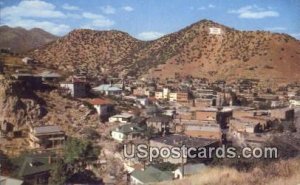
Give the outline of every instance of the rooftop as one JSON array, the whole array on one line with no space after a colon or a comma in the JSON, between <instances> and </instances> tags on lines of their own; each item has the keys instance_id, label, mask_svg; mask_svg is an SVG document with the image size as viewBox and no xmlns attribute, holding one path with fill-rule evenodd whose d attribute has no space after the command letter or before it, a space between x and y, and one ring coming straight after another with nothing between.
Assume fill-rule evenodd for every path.
<instances>
[{"instance_id":1,"label":"rooftop","mask_svg":"<svg viewBox=\"0 0 300 185\"><path fill-rule=\"evenodd\" d=\"M127 124L119 126L115 131L120 132L124 134L135 133L140 133L144 131L145 131L145 129L135 124L130 123L132 124Z\"/></svg>"},{"instance_id":2,"label":"rooftop","mask_svg":"<svg viewBox=\"0 0 300 185\"><path fill-rule=\"evenodd\" d=\"M222 112L229 112L233 110L232 108L228 107L223 107L223 108L219 110L218 108L214 107L205 107L207 108L202 108L194 111L210 112L219 112L217 111Z\"/></svg>"},{"instance_id":3,"label":"rooftop","mask_svg":"<svg viewBox=\"0 0 300 185\"><path fill-rule=\"evenodd\" d=\"M121 113L123 114L118 114L111 117L116 118L126 118L127 119L133 117L133 115L131 114L125 113Z\"/></svg>"},{"instance_id":4,"label":"rooftop","mask_svg":"<svg viewBox=\"0 0 300 185\"><path fill-rule=\"evenodd\" d=\"M108 100L99 98L96 98L89 101L92 105L103 105L110 104L112 103Z\"/></svg>"},{"instance_id":5,"label":"rooftop","mask_svg":"<svg viewBox=\"0 0 300 185\"><path fill-rule=\"evenodd\" d=\"M33 131L36 135L45 134L54 133L58 133L62 132L61 133L63 132L60 126L53 125L49 125L47 126L43 126L35 127L34 126Z\"/></svg>"},{"instance_id":6,"label":"rooftop","mask_svg":"<svg viewBox=\"0 0 300 185\"><path fill-rule=\"evenodd\" d=\"M118 86L117 88L117 85L107 84L103 84L99 86L93 88L94 91L121 91L122 89L121 90Z\"/></svg>"},{"instance_id":7,"label":"rooftop","mask_svg":"<svg viewBox=\"0 0 300 185\"><path fill-rule=\"evenodd\" d=\"M54 72L48 71L44 71L41 73L37 75L42 77L46 78L44 77L51 78L59 78L62 76L59 74Z\"/></svg>"},{"instance_id":8,"label":"rooftop","mask_svg":"<svg viewBox=\"0 0 300 185\"><path fill-rule=\"evenodd\" d=\"M17 165L20 167L18 171L15 172L18 174L16 174L19 178L23 178L25 176L31 175L43 172L49 172L47 171L51 170L52 166L49 162L50 162L49 160L50 154L38 154L32 155L34 154L29 154L19 161L16 161L16 165Z\"/></svg>"},{"instance_id":9,"label":"rooftop","mask_svg":"<svg viewBox=\"0 0 300 185\"><path fill-rule=\"evenodd\" d=\"M180 147L184 145L187 147L204 147L217 142L219 141L216 139L211 139L195 137L186 136L184 135L175 134L173 135L168 135L164 137L161 137L152 139L152 141L154 141L177 147Z\"/></svg>"},{"instance_id":10,"label":"rooftop","mask_svg":"<svg viewBox=\"0 0 300 185\"><path fill-rule=\"evenodd\" d=\"M150 167L147 167L143 170L134 170L131 175L132 176L137 179L146 184L148 183L152 183L166 181L171 180L173 179L173 175L172 172L168 171L162 171L152 166L148 166Z\"/></svg>"},{"instance_id":11,"label":"rooftop","mask_svg":"<svg viewBox=\"0 0 300 185\"><path fill-rule=\"evenodd\" d=\"M174 118L173 123L180 124L184 124L182 125L189 124L187 125L194 124L198 125L209 124L214 124L218 125L217 124L216 120L200 120L184 119L175 119Z\"/></svg>"},{"instance_id":12,"label":"rooftop","mask_svg":"<svg viewBox=\"0 0 300 185\"><path fill-rule=\"evenodd\" d=\"M186 124L185 126L185 130L188 131L192 131L190 130L197 131L201 131L216 132L221 132L220 126L217 124Z\"/></svg>"}]
</instances>

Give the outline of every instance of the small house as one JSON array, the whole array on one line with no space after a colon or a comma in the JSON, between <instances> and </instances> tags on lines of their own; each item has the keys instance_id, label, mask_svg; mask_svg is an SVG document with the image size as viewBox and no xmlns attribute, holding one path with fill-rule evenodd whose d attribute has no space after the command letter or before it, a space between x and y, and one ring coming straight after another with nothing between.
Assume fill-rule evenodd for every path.
<instances>
[{"instance_id":1,"label":"small house","mask_svg":"<svg viewBox=\"0 0 300 185\"><path fill-rule=\"evenodd\" d=\"M48 183L50 175L50 171L52 170L54 162L53 163L54 157L49 154L36 154L34 155L29 155L25 156L24 160L14 162L16 163L15 165L19 167L17 171L15 171L15 176L20 179L24 181L24 184L39 185L49 184Z\"/></svg>"},{"instance_id":2,"label":"small house","mask_svg":"<svg viewBox=\"0 0 300 185\"><path fill-rule=\"evenodd\" d=\"M186 92L173 92L169 93L169 101L173 102L186 103L187 103L189 99L188 98L188 93Z\"/></svg>"},{"instance_id":3,"label":"small house","mask_svg":"<svg viewBox=\"0 0 300 185\"><path fill-rule=\"evenodd\" d=\"M293 99L289 100L290 106L295 107L300 107L300 98L298 99Z\"/></svg>"},{"instance_id":4,"label":"small house","mask_svg":"<svg viewBox=\"0 0 300 185\"><path fill-rule=\"evenodd\" d=\"M65 82L60 84L60 88L61 87L63 91L64 89L66 93L71 95L72 97L77 98L83 98L87 96L87 90L86 83L84 82L77 81L75 82Z\"/></svg>"},{"instance_id":5,"label":"small house","mask_svg":"<svg viewBox=\"0 0 300 185\"><path fill-rule=\"evenodd\" d=\"M111 133L112 138L116 140L117 141L122 142L126 140L131 140L139 138L142 138L144 135L145 130L146 132L146 128L135 124L130 123L132 124L128 124L122 125L118 127L114 130Z\"/></svg>"},{"instance_id":6,"label":"small house","mask_svg":"<svg viewBox=\"0 0 300 185\"><path fill-rule=\"evenodd\" d=\"M131 121L131 119L133 116L132 114L124 113L120 114L118 114L110 117L109 120L109 122L114 122L127 123Z\"/></svg>"},{"instance_id":7,"label":"small house","mask_svg":"<svg viewBox=\"0 0 300 185\"><path fill-rule=\"evenodd\" d=\"M179 133L183 133L188 136L206 138L221 139L222 135L222 132L220 127L215 121L205 122L200 122L196 120L182 120L177 123L176 126L176 132ZM174 120L177 122L178 122L178 120Z\"/></svg>"},{"instance_id":8,"label":"small house","mask_svg":"<svg viewBox=\"0 0 300 185\"><path fill-rule=\"evenodd\" d=\"M122 89L117 86L115 86L111 84L103 84L97 87L94 87L92 90L97 93L97 92L102 94L109 95L117 96L122 94Z\"/></svg>"},{"instance_id":9,"label":"small house","mask_svg":"<svg viewBox=\"0 0 300 185\"><path fill-rule=\"evenodd\" d=\"M173 180L173 175L171 171L163 171L159 169L152 166L149 166L144 169L136 170L135 170L131 173L130 178L130 184L134 185L153 184L165 181L169 181Z\"/></svg>"},{"instance_id":10,"label":"small house","mask_svg":"<svg viewBox=\"0 0 300 185\"><path fill-rule=\"evenodd\" d=\"M50 125L46 126L42 126L34 127L30 127L29 138L29 143L32 148L53 148L58 146L62 146L64 143L66 136L65 137L65 132L58 126L53 125Z\"/></svg>"},{"instance_id":11,"label":"small house","mask_svg":"<svg viewBox=\"0 0 300 185\"><path fill-rule=\"evenodd\" d=\"M104 120L106 119L114 113L114 108L113 104L109 101L104 99L98 98L94 99L93 98L90 102L96 110L101 119Z\"/></svg>"}]
</instances>

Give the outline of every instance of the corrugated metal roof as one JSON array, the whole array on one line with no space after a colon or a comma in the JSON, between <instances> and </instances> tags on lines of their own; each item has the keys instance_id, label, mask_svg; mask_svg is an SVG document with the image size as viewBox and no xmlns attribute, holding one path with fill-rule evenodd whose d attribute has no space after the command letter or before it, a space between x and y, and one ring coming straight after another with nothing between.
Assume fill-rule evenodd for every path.
<instances>
[{"instance_id":1,"label":"corrugated metal roof","mask_svg":"<svg viewBox=\"0 0 300 185\"><path fill-rule=\"evenodd\" d=\"M61 128L61 127L54 125L49 125L51 126L46 126L34 127L33 129L35 134L43 134L50 133L59 132L63 132Z\"/></svg>"}]
</instances>

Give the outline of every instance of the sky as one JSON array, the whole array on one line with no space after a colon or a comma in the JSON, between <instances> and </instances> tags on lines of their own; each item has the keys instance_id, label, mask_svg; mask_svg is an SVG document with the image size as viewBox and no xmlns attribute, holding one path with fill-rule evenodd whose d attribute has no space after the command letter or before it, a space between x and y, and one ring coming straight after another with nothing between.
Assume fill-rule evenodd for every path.
<instances>
[{"instance_id":1,"label":"sky","mask_svg":"<svg viewBox=\"0 0 300 185\"><path fill-rule=\"evenodd\" d=\"M263 30L289 34L296 38L300 39L300 0L22 0L0 0L0 25L7 25L11 27L22 27L26 29L39 28L59 36L63 36L74 29L115 30L124 31L137 38L143 40L152 40L181 29L203 19L208 19L233 28L241 30Z\"/></svg>"}]
</instances>

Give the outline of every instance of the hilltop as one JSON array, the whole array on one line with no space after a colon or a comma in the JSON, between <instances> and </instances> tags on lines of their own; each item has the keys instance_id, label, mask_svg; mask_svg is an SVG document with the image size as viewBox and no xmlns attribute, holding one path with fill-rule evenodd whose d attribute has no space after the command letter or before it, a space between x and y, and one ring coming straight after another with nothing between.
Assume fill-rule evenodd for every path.
<instances>
[{"instance_id":1,"label":"hilltop","mask_svg":"<svg viewBox=\"0 0 300 185\"><path fill-rule=\"evenodd\" d=\"M139 49L142 42L130 36L126 33L118 31L97 31L85 29L75 30L67 35L41 48L37 51L32 52L33 57L52 67L56 67L63 70L72 71L76 69L81 69L88 70L91 72L99 72L104 69L113 71L115 66L125 66L131 64L123 61Z\"/></svg>"},{"instance_id":2,"label":"hilltop","mask_svg":"<svg viewBox=\"0 0 300 185\"><path fill-rule=\"evenodd\" d=\"M300 55L300 41L288 35L261 31L239 31L208 20L202 20L183 29L153 41L140 41L123 32L113 31L76 30L30 54L32 56L43 63L52 67L68 71L73 71L78 68L86 70L91 74L100 74L104 72L109 72L112 74L119 74L135 76L146 76L164 78L172 78L179 75L183 76L188 75L192 75L196 77L204 77L215 80L217 79L234 80L240 78L254 78L274 82L281 82L294 81L300 79L300 67L299 63ZM220 35L209 34L209 28L218 28L222 31Z\"/></svg>"},{"instance_id":3,"label":"hilltop","mask_svg":"<svg viewBox=\"0 0 300 185\"><path fill-rule=\"evenodd\" d=\"M57 39L58 37L38 28L35 28L28 30L19 27L13 28L6 26L0 26L0 49L9 49L13 52L22 53L41 46L52 41Z\"/></svg>"}]
</instances>

